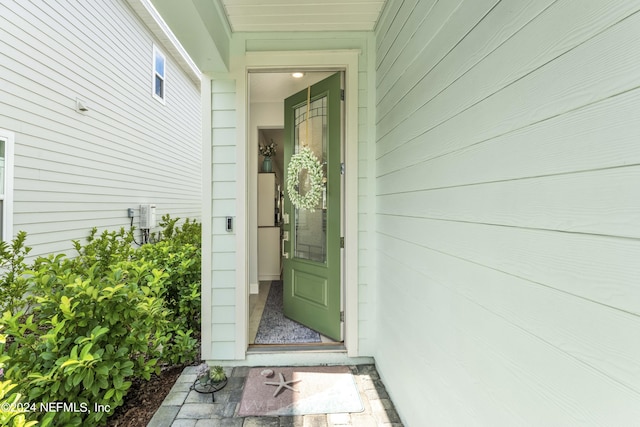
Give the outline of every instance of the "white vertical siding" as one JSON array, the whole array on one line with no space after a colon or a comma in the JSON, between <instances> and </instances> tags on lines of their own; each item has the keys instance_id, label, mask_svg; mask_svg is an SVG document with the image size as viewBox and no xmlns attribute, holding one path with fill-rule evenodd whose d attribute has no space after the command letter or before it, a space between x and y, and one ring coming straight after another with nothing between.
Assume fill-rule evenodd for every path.
<instances>
[{"instance_id":1,"label":"white vertical siding","mask_svg":"<svg viewBox=\"0 0 640 427\"><path fill-rule=\"evenodd\" d=\"M156 203L159 217L166 213L183 218L200 218L201 178L200 98L198 87L168 54L166 66L166 105L161 104L151 97L152 44L158 42L123 1L101 2L3 2L0 7L0 127L16 132L14 232L25 230L34 255L71 250L71 239L84 239L92 226L111 229L128 226L127 207L136 208L134 225L138 226L137 209L141 203ZM90 110L81 114L75 111L75 98L83 99Z\"/></svg>"},{"instance_id":2,"label":"white vertical siding","mask_svg":"<svg viewBox=\"0 0 640 427\"><path fill-rule=\"evenodd\" d=\"M237 160L236 149L236 84L234 80L214 79L211 84L211 104L212 114L211 119L212 133L211 174L212 183L211 188L211 251L203 251L203 256L210 255L211 275L210 286L205 285L204 292L211 291L211 327L210 332L211 342L202 344L206 347L202 357L210 359L235 359L236 331L236 261L237 243L236 232L227 232L225 222L227 216L232 216L236 220L235 228L242 226L236 217Z\"/></svg>"},{"instance_id":3,"label":"white vertical siding","mask_svg":"<svg viewBox=\"0 0 640 427\"><path fill-rule=\"evenodd\" d=\"M377 229L379 301L377 363L406 425L633 425L640 419L640 291L640 240L640 149L637 113L640 102L640 7L637 2L491 0L472 2L426 2L405 0L390 3L376 32L376 121Z\"/></svg>"}]
</instances>

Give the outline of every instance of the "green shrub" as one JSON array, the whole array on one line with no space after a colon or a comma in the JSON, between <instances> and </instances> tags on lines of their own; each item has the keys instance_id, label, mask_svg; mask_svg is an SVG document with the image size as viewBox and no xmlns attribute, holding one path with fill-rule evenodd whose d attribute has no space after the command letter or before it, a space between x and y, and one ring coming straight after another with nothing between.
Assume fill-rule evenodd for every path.
<instances>
[{"instance_id":1,"label":"green shrub","mask_svg":"<svg viewBox=\"0 0 640 427\"><path fill-rule=\"evenodd\" d=\"M111 267L110 272L100 277L95 275L96 267L91 267L82 276L73 271L74 262L60 256L52 257L36 262L37 270L30 272L31 292L36 301L30 314L5 312L0 322L11 342L6 349L0 343L0 348L9 357L4 361L6 378L20 381L20 390L27 394L29 400L37 402L74 402L92 408L96 403L112 410L121 404L134 376L149 379L152 373L158 371L157 362L161 347L166 341L167 313L161 296L167 275L143 261L123 261ZM54 425L80 425L84 423L98 424L106 419L107 412L51 412L46 414L29 414L39 418L43 426L55 420Z\"/></svg>"},{"instance_id":2,"label":"green shrub","mask_svg":"<svg viewBox=\"0 0 640 427\"><path fill-rule=\"evenodd\" d=\"M132 245L134 241L133 228L128 231L122 228L118 231L111 231L105 230L98 237L97 232L97 228L94 227L87 238L87 242L84 246L78 241L73 241L77 254L73 261L73 266L74 270L80 272L93 267L98 275L106 272L114 265L122 261L129 260L135 251Z\"/></svg>"},{"instance_id":3,"label":"green shrub","mask_svg":"<svg viewBox=\"0 0 640 427\"><path fill-rule=\"evenodd\" d=\"M167 339L168 342L162 351L162 360L163 360L170 364L185 364L193 362L198 354L198 340L192 337L194 331L190 330L184 331L178 327L171 327L168 332Z\"/></svg>"},{"instance_id":4,"label":"green shrub","mask_svg":"<svg viewBox=\"0 0 640 427\"><path fill-rule=\"evenodd\" d=\"M178 227L179 218L172 218L168 215L164 215L160 223L161 231L152 243L145 244L135 250L132 245L134 230L105 231L98 235L95 227L91 232L84 246L75 240L74 244L78 255L74 260L74 269L80 272L92 266L96 270L96 274L103 274L114 263L124 260L139 260L150 263L167 274L167 279L162 294L166 307L169 311L170 328L167 334L167 343L163 347L162 360L171 364L192 362L198 354L198 342L200 331L201 291L201 224L187 219Z\"/></svg>"},{"instance_id":5,"label":"green shrub","mask_svg":"<svg viewBox=\"0 0 640 427\"><path fill-rule=\"evenodd\" d=\"M166 306L171 312L171 340L163 352L163 359L170 363L185 363L193 361L198 354L197 341L200 335L201 314L201 224L187 220L179 227L175 227L179 218L172 219L166 214L159 225L164 228L160 234L161 238L157 243L142 245L132 257L151 262L168 274L165 297Z\"/></svg>"},{"instance_id":6,"label":"green shrub","mask_svg":"<svg viewBox=\"0 0 640 427\"><path fill-rule=\"evenodd\" d=\"M149 379L152 373L159 372L159 361L173 364L193 361L197 354L197 340L200 329L200 295L201 225L188 220L180 227L176 226L178 220L165 215L161 240L135 249L133 245L133 230L115 232L91 230L86 245L74 241L77 257L69 258L62 254L38 258L29 269L23 260L30 249L24 246L26 234L20 233L11 245L0 246L0 263L4 269L0 276L0 292L5 310L0 319L0 366L8 382L2 384L0 402L25 397L31 402L72 402L81 406L79 412L32 412L24 414L0 413L0 420L23 426L29 420L38 421L43 425L99 425L106 421L107 413L93 411L94 405L112 410L121 405L134 377Z\"/></svg>"},{"instance_id":7,"label":"green shrub","mask_svg":"<svg viewBox=\"0 0 640 427\"><path fill-rule=\"evenodd\" d=\"M26 255L30 252L31 248L25 246L26 233L21 230L11 244L0 240L0 269L3 273L0 277L0 313L8 310L13 311L23 307L25 303L24 298L28 285L26 280L24 279L23 274L27 266L24 260Z\"/></svg>"},{"instance_id":8,"label":"green shrub","mask_svg":"<svg viewBox=\"0 0 640 427\"><path fill-rule=\"evenodd\" d=\"M18 386L10 380L2 381L0 377L0 426L23 427L30 427L37 424L37 421L27 421L25 416L28 408L23 407L22 395L12 390Z\"/></svg>"},{"instance_id":9,"label":"green shrub","mask_svg":"<svg viewBox=\"0 0 640 427\"><path fill-rule=\"evenodd\" d=\"M139 259L144 260L162 268L168 276L166 283L166 292L164 296L168 308L172 311L175 322L185 326L185 329L199 330L200 300L200 249L190 244L176 245L169 241L162 241L157 243L144 245L134 255Z\"/></svg>"},{"instance_id":10,"label":"green shrub","mask_svg":"<svg viewBox=\"0 0 640 427\"><path fill-rule=\"evenodd\" d=\"M162 216L162 220L158 225L163 228L156 239L158 241L162 241L171 240L175 245L190 244L201 248L201 238L202 228L200 223L191 220L187 218L185 221L180 227L176 227L176 223L181 219L179 218L172 219L169 214Z\"/></svg>"}]
</instances>

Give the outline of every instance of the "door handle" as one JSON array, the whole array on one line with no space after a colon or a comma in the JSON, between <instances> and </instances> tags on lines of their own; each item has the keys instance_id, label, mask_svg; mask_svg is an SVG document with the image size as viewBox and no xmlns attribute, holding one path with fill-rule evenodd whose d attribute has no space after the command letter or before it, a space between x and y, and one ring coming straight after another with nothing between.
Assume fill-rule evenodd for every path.
<instances>
[{"instance_id":1,"label":"door handle","mask_svg":"<svg viewBox=\"0 0 640 427\"><path fill-rule=\"evenodd\" d=\"M287 259L289 258L289 254L286 252L285 251L285 241L288 241L288 231L284 231L283 233L283 237L281 240L281 254L283 258Z\"/></svg>"}]
</instances>

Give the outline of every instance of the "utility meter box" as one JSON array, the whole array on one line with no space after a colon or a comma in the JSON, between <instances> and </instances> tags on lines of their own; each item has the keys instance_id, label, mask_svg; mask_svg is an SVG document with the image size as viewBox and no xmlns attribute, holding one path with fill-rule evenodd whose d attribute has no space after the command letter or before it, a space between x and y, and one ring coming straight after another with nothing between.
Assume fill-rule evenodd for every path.
<instances>
[{"instance_id":1,"label":"utility meter box","mask_svg":"<svg viewBox=\"0 0 640 427\"><path fill-rule=\"evenodd\" d=\"M156 227L156 205L150 204L141 204L140 207L140 229L150 229Z\"/></svg>"}]
</instances>

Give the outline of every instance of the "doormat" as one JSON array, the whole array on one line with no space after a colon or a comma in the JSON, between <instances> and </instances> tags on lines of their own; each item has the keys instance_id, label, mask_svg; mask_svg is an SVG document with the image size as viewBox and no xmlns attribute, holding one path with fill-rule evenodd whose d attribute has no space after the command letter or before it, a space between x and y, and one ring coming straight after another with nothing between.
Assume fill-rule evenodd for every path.
<instances>
[{"instance_id":1,"label":"doormat","mask_svg":"<svg viewBox=\"0 0 640 427\"><path fill-rule=\"evenodd\" d=\"M319 333L299 323L285 317L283 313L283 281L272 281L266 303L254 342L256 344L284 344L307 343L320 343L321 339Z\"/></svg>"},{"instance_id":2,"label":"doormat","mask_svg":"<svg viewBox=\"0 0 640 427\"><path fill-rule=\"evenodd\" d=\"M284 416L318 414L362 412L364 407L350 368L346 366L323 366L317 367L251 368L246 379L241 402L238 411L238 416Z\"/></svg>"}]
</instances>

